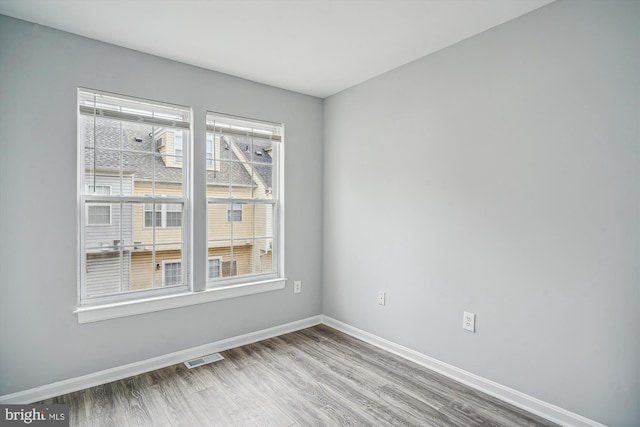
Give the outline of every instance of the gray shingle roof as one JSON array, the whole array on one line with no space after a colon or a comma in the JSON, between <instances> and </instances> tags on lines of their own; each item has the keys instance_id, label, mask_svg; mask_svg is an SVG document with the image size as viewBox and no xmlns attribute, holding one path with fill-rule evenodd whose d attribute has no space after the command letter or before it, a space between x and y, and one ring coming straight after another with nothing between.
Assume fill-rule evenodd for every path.
<instances>
[{"instance_id":1,"label":"gray shingle roof","mask_svg":"<svg viewBox=\"0 0 640 427\"><path fill-rule=\"evenodd\" d=\"M128 122L120 122L100 118L96 119L95 128L96 132L95 151L93 147L93 120L82 116L88 120L85 129L85 164L87 168L93 168L95 156L95 169L108 171L119 172L121 157L122 155L122 168L125 173L133 173L135 181L150 181L154 176L157 182L177 183L182 182L182 168L166 166L161 156L157 154L155 147L155 138L150 133L151 126ZM252 185L251 176L240 163L221 162L219 171L207 171L207 184L229 184L230 172L232 183L239 185ZM222 158L230 160L239 160L232 150L226 150ZM119 150L122 142L122 151L109 151L108 149ZM258 168L263 166L256 165L256 170L260 173ZM269 164L271 159L269 155Z\"/></svg>"},{"instance_id":2,"label":"gray shingle roof","mask_svg":"<svg viewBox=\"0 0 640 427\"><path fill-rule=\"evenodd\" d=\"M272 188L272 170L271 141L260 139L241 136L234 136L233 138L238 148L238 151L241 153L242 161L249 161L253 160L254 169L265 184L268 190Z\"/></svg>"}]
</instances>

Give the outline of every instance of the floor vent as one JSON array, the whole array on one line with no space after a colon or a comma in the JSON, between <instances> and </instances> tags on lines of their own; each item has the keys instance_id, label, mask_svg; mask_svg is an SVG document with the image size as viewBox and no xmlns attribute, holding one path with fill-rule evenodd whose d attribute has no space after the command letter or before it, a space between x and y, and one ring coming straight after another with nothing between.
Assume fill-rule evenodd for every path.
<instances>
[{"instance_id":1,"label":"floor vent","mask_svg":"<svg viewBox=\"0 0 640 427\"><path fill-rule=\"evenodd\" d=\"M204 365L210 363L219 361L225 358L219 353L215 353L198 358L184 362L185 366L190 369Z\"/></svg>"}]
</instances>

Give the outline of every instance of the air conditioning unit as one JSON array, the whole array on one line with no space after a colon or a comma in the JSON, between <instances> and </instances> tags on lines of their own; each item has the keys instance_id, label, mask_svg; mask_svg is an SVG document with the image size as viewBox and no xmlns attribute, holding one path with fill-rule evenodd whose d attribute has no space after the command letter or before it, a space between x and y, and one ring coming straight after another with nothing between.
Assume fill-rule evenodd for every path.
<instances>
[{"instance_id":1,"label":"air conditioning unit","mask_svg":"<svg viewBox=\"0 0 640 427\"><path fill-rule=\"evenodd\" d=\"M156 149L158 150L163 147L164 147L165 143L164 142L164 138L160 138L156 140Z\"/></svg>"}]
</instances>

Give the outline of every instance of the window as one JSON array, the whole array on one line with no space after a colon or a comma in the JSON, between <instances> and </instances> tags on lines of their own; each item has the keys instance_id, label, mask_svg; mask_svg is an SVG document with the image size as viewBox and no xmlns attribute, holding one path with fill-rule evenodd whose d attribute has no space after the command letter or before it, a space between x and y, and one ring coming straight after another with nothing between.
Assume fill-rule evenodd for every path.
<instances>
[{"instance_id":1,"label":"window","mask_svg":"<svg viewBox=\"0 0 640 427\"><path fill-rule=\"evenodd\" d=\"M86 214L79 217L80 237L79 258L80 306L101 305L120 301L141 299L173 292L184 292L188 287L188 255L189 239L186 214L189 167L188 157L192 111L188 108L90 90L80 89L78 93L78 134L80 201ZM180 168L168 167L165 162L165 150L171 142L167 135L175 135L173 142L175 153L182 161ZM159 132L170 132L158 139Z\"/></svg>"},{"instance_id":2,"label":"window","mask_svg":"<svg viewBox=\"0 0 640 427\"><path fill-rule=\"evenodd\" d=\"M166 260L162 262L162 286L168 286L179 285L182 281L182 275L181 260Z\"/></svg>"},{"instance_id":3,"label":"window","mask_svg":"<svg viewBox=\"0 0 640 427\"><path fill-rule=\"evenodd\" d=\"M231 204L227 204L227 222L241 222L242 220L242 204L232 203Z\"/></svg>"},{"instance_id":4,"label":"window","mask_svg":"<svg viewBox=\"0 0 640 427\"><path fill-rule=\"evenodd\" d=\"M162 204L156 204L148 203L144 205L144 224L146 228L150 228L154 226L154 211L155 213L155 227L161 227L162 221Z\"/></svg>"},{"instance_id":5,"label":"window","mask_svg":"<svg viewBox=\"0 0 640 427\"><path fill-rule=\"evenodd\" d=\"M91 226L104 225L111 225L111 204L87 204L87 225ZM87 190L89 194L94 194L99 195L110 196L111 192L111 187L106 185L89 185Z\"/></svg>"},{"instance_id":6,"label":"window","mask_svg":"<svg viewBox=\"0 0 640 427\"><path fill-rule=\"evenodd\" d=\"M208 279L214 279L220 277L221 277L221 257L209 257L208 260L208 271L207 275Z\"/></svg>"},{"instance_id":7,"label":"window","mask_svg":"<svg viewBox=\"0 0 640 427\"><path fill-rule=\"evenodd\" d=\"M171 204L164 204L163 206L165 210L165 227L180 227L182 224L182 207L178 204L173 203Z\"/></svg>"},{"instance_id":8,"label":"window","mask_svg":"<svg viewBox=\"0 0 640 427\"><path fill-rule=\"evenodd\" d=\"M146 203L144 206L144 228L151 228L155 226L157 228L178 227L182 227L182 205L175 203ZM166 197L165 195L161 195L158 197ZM154 215L155 217L155 225L154 222Z\"/></svg>"},{"instance_id":9,"label":"window","mask_svg":"<svg viewBox=\"0 0 640 427\"><path fill-rule=\"evenodd\" d=\"M213 135L211 134L207 134L206 139L206 162L207 166L213 166L213 158L214 148Z\"/></svg>"},{"instance_id":10,"label":"window","mask_svg":"<svg viewBox=\"0 0 640 427\"><path fill-rule=\"evenodd\" d=\"M280 289L284 288L282 253L282 214L281 161L284 129L282 125L210 113L206 114L206 137L194 142L191 135L193 113L190 108L86 89L78 89L78 222L79 226L78 269L79 292L77 314L81 323L137 314ZM191 168L193 143L206 145L206 170L196 177ZM194 249L198 257L206 256L206 280L192 281L192 255L189 250ZM207 244L193 248L190 239L205 232ZM203 226L190 224L190 217L207 218ZM189 201L189 194L203 195L206 187L206 200ZM193 189L194 179L206 185Z\"/></svg>"},{"instance_id":11,"label":"window","mask_svg":"<svg viewBox=\"0 0 640 427\"><path fill-rule=\"evenodd\" d=\"M211 158L216 167L216 173L207 173L207 224L208 252L215 250L225 261L209 261L208 287L213 287L250 280L261 277L267 278L280 276L279 265L280 250L278 232L280 224L280 157L283 129L282 125L211 113L207 113L207 165Z\"/></svg>"},{"instance_id":12,"label":"window","mask_svg":"<svg viewBox=\"0 0 640 427\"><path fill-rule=\"evenodd\" d=\"M174 146L175 162L179 163L183 162L182 161L183 146L182 131L174 131Z\"/></svg>"}]
</instances>

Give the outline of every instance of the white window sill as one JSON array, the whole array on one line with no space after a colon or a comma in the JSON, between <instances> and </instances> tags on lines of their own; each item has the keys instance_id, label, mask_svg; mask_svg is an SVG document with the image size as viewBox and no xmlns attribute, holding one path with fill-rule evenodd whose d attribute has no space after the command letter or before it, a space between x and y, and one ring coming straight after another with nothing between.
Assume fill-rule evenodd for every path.
<instances>
[{"instance_id":1,"label":"white window sill","mask_svg":"<svg viewBox=\"0 0 640 427\"><path fill-rule=\"evenodd\" d=\"M78 316L78 323L87 323L153 312L221 300L277 290L285 288L286 279L281 278L257 282L245 283L218 288L208 289L201 292L187 292L138 300L106 304L97 306L79 307L73 312Z\"/></svg>"}]
</instances>

